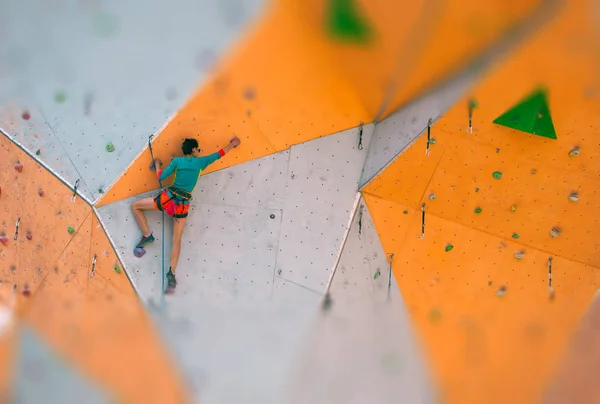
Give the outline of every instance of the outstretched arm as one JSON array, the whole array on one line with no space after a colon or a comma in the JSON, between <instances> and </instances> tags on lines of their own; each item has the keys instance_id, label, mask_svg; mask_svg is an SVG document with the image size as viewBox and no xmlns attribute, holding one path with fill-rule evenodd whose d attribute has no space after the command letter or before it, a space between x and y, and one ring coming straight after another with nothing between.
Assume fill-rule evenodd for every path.
<instances>
[{"instance_id":1,"label":"outstretched arm","mask_svg":"<svg viewBox=\"0 0 600 404\"><path fill-rule=\"evenodd\" d=\"M234 137L227 146L214 153L207 156L201 157L203 159L202 166L202 171L211 164L218 160L226 154L233 148L237 147L241 143L238 137Z\"/></svg>"}]
</instances>

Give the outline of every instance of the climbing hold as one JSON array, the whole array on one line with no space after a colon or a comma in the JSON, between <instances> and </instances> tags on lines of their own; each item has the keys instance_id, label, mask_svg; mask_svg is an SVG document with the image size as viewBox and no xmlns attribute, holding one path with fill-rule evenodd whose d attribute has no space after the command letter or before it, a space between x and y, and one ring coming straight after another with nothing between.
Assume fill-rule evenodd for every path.
<instances>
[{"instance_id":1,"label":"climbing hold","mask_svg":"<svg viewBox=\"0 0 600 404\"><path fill-rule=\"evenodd\" d=\"M433 308L435 309L431 309L429 313L429 319L431 323L439 323L439 322L441 319L441 314L440 310Z\"/></svg>"},{"instance_id":2,"label":"climbing hold","mask_svg":"<svg viewBox=\"0 0 600 404\"><path fill-rule=\"evenodd\" d=\"M43 197L45 194L43 190L41 189L38 190L38 195L41 197Z\"/></svg>"},{"instance_id":3,"label":"climbing hold","mask_svg":"<svg viewBox=\"0 0 600 404\"><path fill-rule=\"evenodd\" d=\"M358 5L356 0L328 0L328 14L326 22L328 31L331 36L339 39L361 43L368 42L371 36L372 29L367 23L366 16L360 14L357 9Z\"/></svg>"},{"instance_id":4,"label":"climbing hold","mask_svg":"<svg viewBox=\"0 0 600 404\"><path fill-rule=\"evenodd\" d=\"M32 233L29 231L27 231L26 234L26 239L30 241L32 240Z\"/></svg>"},{"instance_id":5,"label":"climbing hold","mask_svg":"<svg viewBox=\"0 0 600 404\"><path fill-rule=\"evenodd\" d=\"M434 144L436 143L436 139L435 138L431 138L429 141L429 143L433 145Z\"/></svg>"},{"instance_id":6,"label":"climbing hold","mask_svg":"<svg viewBox=\"0 0 600 404\"><path fill-rule=\"evenodd\" d=\"M532 169L531 172L532 175L535 175L537 171L536 169Z\"/></svg>"},{"instance_id":7,"label":"climbing hold","mask_svg":"<svg viewBox=\"0 0 600 404\"><path fill-rule=\"evenodd\" d=\"M0 236L0 243L4 245L4 246L8 246L8 237L3 233L1 233Z\"/></svg>"},{"instance_id":8,"label":"climbing hold","mask_svg":"<svg viewBox=\"0 0 600 404\"><path fill-rule=\"evenodd\" d=\"M516 205L511 205L510 207L510 211L512 212L516 212L517 208Z\"/></svg>"},{"instance_id":9,"label":"climbing hold","mask_svg":"<svg viewBox=\"0 0 600 404\"><path fill-rule=\"evenodd\" d=\"M30 113L28 111L24 111L22 114L22 119L27 120L31 119L30 118Z\"/></svg>"},{"instance_id":10,"label":"climbing hold","mask_svg":"<svg viewBox=\"0 0 600 404\"><path fill-rule=\"evenodd\" d=\"M450 251L454 248L452 244L447 244L445 248L445 251L448 252Z\"/></svg>"},{"instance_id":11,"label":"climbing hold","mask_svg":"<svg viewBox=\"0 0 600 404\"><path fill-rule=\"evenodd\" d=\"M146 250L142 248L135 248L134 251L134 255L139 258L143 256L146 252Z\"/></svg>"},{"instance_id":12,"label":"climbing hold","mask_svg":"<svg viewBox=\"0 0 600 404\"><path fill-rule=\"evenodd\" d=\"M103 188L101 186L98 190L98 193L103 194L104 192Z\"/></svg>"},{"instance_id":13,"label":"climbing hold","mask_svg":"<svg viewBox=\"0 0 600 404\"><path fill-rule=\"evenodd\" d=\"M17 172L22 172L23 170L23 165L19 162L18 162L14 164L14 167Z\"/></svg>"},{"instance_id":14,"label":"climbing hold","mask_svg":"<svg viewBox=\"0 0 600 404\"><path fill-rule=\"evenodd\" d=\"M477 101L473 98L470 98L468 102L468 107L471 111L478 106L478 105Z\"/></svg>"},{"instance_id":15,"label":"climbing hold","mask_svg":"<svg viewBox=\"0 0 600 404\"><path fill-rule=\"evenodd\" d=\"M66 99L66 93L62 91L57 91L56 93L55 91L54 99L56 103L64 103Z\"/></svg>"},{"instance_id":16,"label":"climbing hold","mask_svg":"<svg viewBox=\"0 0 600 404\"><path fill-rule=\"evenodd\" d=\"M73 227L69 226L67 230L70 235L74 234L75 230Z\"/></svg>"},{"instance_id":17,"label":"climbing hold","mask_svg":"<svg viewBox=\"0 0 600 404\"><path fill-rule=\"evenodd\" d=\"M555 291L553 290L552 289L549 293L549 300L554 301L555 297Z\"/></svg>"},{"instance_id":18,"label":"climbing hold","mask_svg":"<svg viewBox=\"0 0 600 404\"><path fill-rule=\"evenodd\" d=\"M99 13L95 15L94 14L92 23L95 34L99 37L103 38L107 38L111 36L117 32L119 24L119 22L116 15L108 13Z\"/></svg>"},{"instance_id":19,"label":"climbing hold","mask_svg":"<svg viewBox=\"0 0 600 404\"><path fill-rule=\"evenodd\" d=\"M271 214L270 217L271 219L275 219L275 215L273 214Z\"/></svg>"},{"instance_id":20,"label":"climbing hold","mask_svg":"<svg viewBox=\"0 0 600 404\"><path fill-rule=\"evenodd\" d=\"M39 149L38 149L35 154L38 156L41 154L41 150Z\"/></svg>"},{"instance_id":21,"label":"climbing hold","mask_svg":"<svg viewBox=\"0 0 600 404\"><path fill-rule=\"evenodd\" d=\"M518 251L517 251L513 254L514 258L518 260L519 261L523 259L525 254L524 251L520 250Z\"/></svg>"},{"instance_id":22,"label":"climbing hold","mask_svg":"<svg viewBox=\"0 0 600 404\"><path fill-rule=\"evenodd\" d=\"M513 233L512 236L513 239L517 239L521 237L516 233Z\"/></svg>"},{"instance_id":23,"label":"climbing hold","mask_svg":"<svg viewBox=\"0 0 600 404\"><path fill-rule=\"evenodd\" d=\"M506 286L503 285L497 290L496 295L499 297L501 297L505 295L507 290Z\"/></svg>"},{"instance_id":24,"label":"climbing hold","mask_svg":"<svg viewBox=\"0 0 600 404\"><path fill-rule=\"evenodd\" d=\"M496 148L496 153L499 153L500 149L498 148Z\"/></svg>"},{"instance_id":25,"label":"climbing hold","mask_svg":"<svg viewBox=\"0 0 600 404\"><path fill-rule=\"evenodd\" d=\"M408 210L404 210L403 213L403 214L407 215L405 214L408 214Z\"/></svg>"},{"instance_id":26,"label":"climbing hold","mask_svg":"<svg viewBox=\"0 0 600 404\"><path fill-rule=\"evenodd\" d=\"M479 192L479 188L475 188L475 191L476 193Z\"/></svg>"},{"instance_id":27,"label":"climbing hold","mask_svg":"<svg viewBox=\"0 0 600 404\"><path fill-rule=\"evenodd\" d=\"M327 311L332 307L333 301L329 292L327 292L324 297L324 299L322 305L322 309L325 311Z\"/></svg>"},{"instance_id":28,"label":"climbing hold","mask_svg":"<svg viewBox=\"0 0 600 404\"><path fill-rule=\"evenodd\" d=\"M559 237L561 233L561 229L557 227L553 227L549 232L550 236L554 238L555 238Z\"/></svg>"},{"instance_id":29,"label":"climbing hold","mask_svg":"<svg viewBox=\"0 0 600 404\"><path fill-rule=\"evenodd\" d=\"M380 270L378 268L377 270L374 274L374 279L377 279L381 274Z\"/></svg>"},{"instance_id":30,"label":"climbing hold","mask_svg":"<svg viewBox=\"0 0 600 404\"><path fill-rule=\"evenodd\" d=\"M115 150L114 145L110 142L108 143L107 143L106 147L106 151L109 152L113 152Z\"/></svg>"},{"instance_id":31,"label":"climbing hold","mask_svg":"<svg viewBox=\"0 0 600 404\"><path fill-rule=\"evenodd\" d=\"M577 146L576 146L572 148L569 153L569 157L574 157L580 155L581 152L579 147Z\"/></svg>"},{"instance_id":32,"label":"climbing hold","mask_svg":"<svg viewBox=\"0 0 600 404\"><path fill-rule=\"evenodd\" d=\"M244 90L244 98L247 100L252 100L256 97L256 93L254 89L250 87L249 87Z\"/></svg>"},{"instance_id":33,"label":"climbing hold","mask_svg":"<svg viewBox=\"0 0 600 404\"><path fill-rule=\"evenodd\" d=\"M480 207L476 207L474 211L477 215L478 214L482 212L482 208Z\"/></svg>"},{"instance_id":34,"label":"climbing hold","mask_svg":"<svg viewBox=\"0 0 600 404\"><path fill-rule=\"evenodd\" d=\"M430 201L431 200L435 200L436 199L436 195L433 193L432 192L429 196Z\"/></svg>"},{"instance_id":35,"label":"climbing hold","mask_svg":"<svg viewBox=\"0 0 600 404\"><path fill-rule=\"evenodd\" d=\"M159 163L157 164L162 165L163 163L161 159L157 158L151 162L151 163L149 167L150 170L154 171L156 168L156 163Z\"/></svg>"},{"instance_id":36,"label":"climbing hold","mask_svg":"<svg viewBox=\"0 0 600 404\"><path fill-rule=\"evenodd\" d=\"M22 294L25 296L30 296L31 293L29 288L28 284L25 284L23 288Z\"/></svg>"},{"instance_id":37,"label":"climbing hold","mask_svg":"<svg viewBox=\"0 0 600 404\"><path fill-rule=\"evenodd\" d=\"M575 202L579 201L579 197L578 192L574 191L569 194L569 200L573 202Z\"/></svg>"},{"instance_id":38,"label":"climbing hold","mask_svg":"<svg viewBox=\"0 0 600 404\"><path fill-rule=\"evenodd\" d=\"M493 123L528 133L552 139L557 139L546 97L546 92L542 89L537 89L524 99L493 121Z\"/></svg>"},{"instance_id":39,"label":"climbing hold","mask_svg":"<svg viewBox=\"0 0 600 404\"><path fill-rule=\"evenodd\" d=\"M490 279L488 282L488 286L491 286L492 285L492 281Z\"/></svg>"},{"instance_id":40,"label":"climbing hold","mask_svg":"<svg viewBox=\"0 0 600 404\"><path fill-rule=\"evenodd\" d=\"M492 173L493 178L494 178L498 180L502 178L502 173L498 171L496 171Z\"/></svg>"},{"instance_id":41,"label":"climbing hold","mask_svg":"<svg viewBox=\"0 0 600 404\"><path fill-rule=\"evenodd\" d=\"M121 270L118 264L114 264L114 271L118 274L122 273L121 272Z\"/></svg>"}]
</instances>

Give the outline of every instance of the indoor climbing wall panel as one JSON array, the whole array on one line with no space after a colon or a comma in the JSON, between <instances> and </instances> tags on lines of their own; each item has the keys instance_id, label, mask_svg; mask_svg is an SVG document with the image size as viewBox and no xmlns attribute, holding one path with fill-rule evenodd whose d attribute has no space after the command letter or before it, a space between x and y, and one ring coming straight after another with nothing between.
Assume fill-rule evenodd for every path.
<instances>
[{"instance_id":1,"label":"indoor climbing wall panel","mask_svg":"<svg viewBox=\"0 0 600 404\"><path fill-rule=\"evenodd\" d=\"M3 236L0 249L0 265L3 286L15 288L18 317L28 323L58 352L78 369L83 370L115 395L132 399L162 394L167 401L180 388L168 366L168 358L161 350L134 291L91 207L78 195L73 196L73 191L5 137L1 136L2 167L0 181L0 198ZM118 371L137 366L141 356L157 364L142 372L138 369L131 371L132 377L122 378ZM154 378L163 379L161 383L147 381ZM143 338L144 343L136 342L134 338ZM144 384L153 385L151 393Z\"/></svg>"},{"instance_id":2,"label":"indoor climbing wall panel","mask_svg":"<svg viewBox=\"0 0 600 404\"><path fill-rule=\"evenodd\" d=\"M331 284L330 295L333 303L328 310L320 310L313 319L307 341L303 343L302 359L293 368L296 372L287 402L294 403L321 402L342 403L395 403L399 401L415 403L434 403L436 394L421 349L413 333L410 316L406 310L395 276L391 271L390 261L383 250L367 207L362 199L355 215Z\"/></svg>"},{"instance_id":3,"label":"indoor climbing wall panel","mask_svg":"<svg viewBox=\"0 0 600 404\"><path fill-rule=\"evenodd\" d=\"M107 391L96 385L75 369L73 369L67 361L59 355L28 325L21 325L19 333L19 345L15 379L14 396L15 402L24 403L42 402L47 403L68 403L83 402L93 404L106 404L114 402L114 397L110 396Z\"/></svg>"},{"instance_id":4,"label":"indoor climbing wall panel","mask_svg":"<svg viewBox=\"0 0 600 404\"><path fill-rule=\"evenodd\" d=\"M13 100L4 104L0 104L0 131L24 149L39 162L50 169L57 175L69 182L72 187L77 180L81 178L74 161L67 156L63 147L56 144L56 138L53 132L53 128L47 124L46 120L41 111L33 106L23 109L22 104ZM92 195L91 190L88 185L80 180L78 188L81 195Z\"/></svg>"},{"instance_id":5,"label":"indoor climbing wall panel","mask_svg":"<svg viewBox=\"0 0 600 404\"><path fill-rule=\"evenodd\" d=\"M597 326L600 321L600 300L597 294L571 339L570 343L551 383L545 393L543 402L547 404L573 402L595 402L600 400L600 389L595 378L600 360L600 331Z\"/></svg>"},{"instance_id":6,"label":"indoor climbing wall panel","mask_svg":"<svg viewBox=\"0 0 600 404\"><path fill-rule=\"evenodd\" d=\"M446 402L468 403L517 401L534 402L539 399L574 329L585 312L600 284L600 270L559 256L552 255L552 289L549 288L549 253L525 246L514 240L502 238L426 213L424 238L420 238L422 230L422 211L371 196L367 202L386 254L394 253L394 272L437 382L441 398Z\"/></svg>"},{"instance_id":7,"label":"indoor climbing wall panel","mask_svg":"<svg viewBox=\"0 0 600 404\"><path fill-rule=\"evenodd\" d=\"M197 1L185 0L174 7L164 2L82 2L75 4L29 0L8 5L3 9L2 38L9 38L0 45L0 58L3 62L0 68L0 105L31 112L31 118L46 125L41 134L32 128L15 135L25 137L24 145L41 145L48 164L54 168L55 155L76 167L65 171L64 176L71 185L80 177L86 186L82 188L89 199L95 200L129 163L144 146L149 135L158 132L169 118L208 76L215 63L243 36L267 3L260 0ZM1 114L0 127L4 129L11 124ZM107 152L106 147L111 144L113 152ZM59 161L57 171L66 163Z\"/></svg>"},{"instance_id":8,"label":"indoor climbing wall panel","mask_svg":"<svg viewBox=\"0 0 600 404\"><path fill-rule=\"evenodd\" d=\"M154 242L145 246L145 255L140 258L135 257L133 252L142 235L131 210L131 204L135 198L130 198L119 202L101 207L97 209L99 220L106 229L124 266L133 286L141 299L146 303L152 301L156 303L162 298L161 292L163 284L161 277L163 265L163 258L162 244L164 240L166 255L164 263L168 272L170 248L172 237L172 225L170 220L165 221L165 233L163 238L161 221L162 213L158 211L145 212L149 227L155 238ZM158 191L140 195L136 198L151 197L156 195Z\"/></svg>"},{"instance_id":9,"label":"indoor climbing wall panel","mask_svg":"<svg viewBox=\"0 0 600 404\"><path fill-rule=\"evenodd\" d=\"M366 153L366 147L358 144L368 145L373 131L373 125L369 124L360 129L356 128L292 147L287 175L286 192L277 260L276 275L319 292L325 289L341 243L353 212L353 206Z\"/></svg>"},{"instance_id":10,"label":"indoor climbing wall panel","mask_svg":"<svg viewBox=\"0 0 600 404\"><path fill-rule=\"evenodd\" d=\"M556 20L486 77L469 95L477 104L473 112L473 125L472 134L467 134L468 120L468 100L460 101L435 125L451 134L460 133L478 142L500 149L500 154L532 161L532 164L542 164L566 171L577 172L594 180L600 176L600 141L597 135L600 130L597 120L600 109L600 78L597 73L600 66L600 36L593 30L597 23L592 18L589 9L591 2L583 1L569 2ZM545 90L549 113L557 138L553 140L496 124L493 121L540 88ZM521 120L544 119L540 110L538 116L531 112ZM535 68L541 63L545 63L550 59L547 70ZM548 52L548 43L553 44L551 56ZM578 184L572 184L575 191ZM564 77L572 78L565 82Z\"/></svg>"},{"instance_id":11,"label":"indoor climbing wall panel","mask_svg":"<svg viewBox=\"0 0 600 404\"><path fill-rule=\"evenodd\" d=\"M362 105L360 97L340 75L318 34L306 29L301 20L296 18L295 7L279 5L271 9L233 54L218 67L211 82L197 91L165 127L152 146L156 154L166 159L174 155L181 155L181 143L185 137L196 137L205 154L212 153L224 147L235 134L242 140L242 145L232 156L222 159L207 169L207 173L284 150L296 144L358 126L361 121L368 122L368 116ZM146 169L151 160L146 150L114 184L99 203L103 205L157 188L156 178Z\"/></svg>"},{"instance_id":12,"label":"indoor climbing wall panel","mask_svg":"<svg viewBox=\"0 0 600 404\"><path fill-rule=\"evenodd\" d=\"M437 124L430 127L429 139L426 130L420 134L416 140L400 154L379 174L372 179L361 191L365 194L372 195L412 207L416 209L420 207L420 203L431 179L444 153L446 143L450 142L451 136L445 132L440 132ZM389 121L383 121L382 125Z\"/></svg>"},{"instance_id":13,"label":"indoor climbing wall panel","mask_svg":"<svg viewBox=\"0 0 600 404\"><path fill-rule=\"evenodd\" d=\"M72 239L72 235L81 225L92 210L87 203L77 196L73 200L73 192L50 173L3 135L0 135L0 205L1 219L0 270L2 282L12 285L17 285L19 292L34 292L48 273L52 270L52 263L58 259L64 249Z\"/></svg>"},{"instance_id":14,"label":"indoor climbing wall panel","mask_svg":"<svg viewBox=\"0 0 600 404\"><path fill-rule=\"evenodd\" d=\"M383 0L371 1L341 0L314 0L299 2L284 0L289 6L294 8L296 18L324 44L330 57L336 64L341 76L347 80L361 97L362 102L368 114L367 122L374 121L385 100L390 85L395 82L397 70L400 63L412 65L411 55L407 50L407 44L421 37L423 33L420 23L427 12L427 2L423 0L413 1L409 3L396 3Z\"/></svg>"},{"instance_id":15,"label":"indoor climbing wall panel","mask_svg":"<svg viewBox=\"0 0 600 404\"><path fill-rule=\"evenodd\" d=\"M413 153L412 146L421 135L427 137L427 129L429 124L433 125L438 119L472 84L475 79L473 74L467 73L462 75L420 98L394 113L376 125L374 134L369 145L366 159L360 183L361 188L365 187L368 183L376 177L376 182L381 182L381 174L401 153ZM395 188L390 194L395 194L399 188ZM425 153L424 148L416 147L420 151ZM419 175L419 172L413 172L412 175Z\"/></svg>"},{"instance_id":16,"label":"indoor climbing wall panel","mask_svg":"<svg viewBox=\"0 0 600 404\"><path fill-rule=\"evenodd\" d=\"M595 89L598 83L593 69L598 65L597 46L586 17L586 2L570 2L557 17L481 82L474 90L431 127L430 140L425 132L363 189L386 253L396 253L398 283L424 344L443 397L449 402L536 401L543 397L569 344L570 339L600 283L596 221L599 191L595 116L599 113ZM521 114L508 113L515 122L493 123L498 118L541 88L545 97L536 107L516 108ZM534 68L547 60L548 43L554 44L551 68L542 72ZM472 127L469 131L469 104L473 105ZM574 76L573 83L564 83L564 77ZM543 136L552 133L554 127L557 139ZM534 134L506 126L515 125Z\"/></svg>"},{"instance_id":17,"label":"indoor climbing wall panel","mask_svg":"<svg viewBox=\"0 0 600 404\"><path fill-rule=\"evenodd\" d=\"M600 181L593 180L581 173L566 171L504 151L460 136L455 136L442 157L421 202L427 203L427 211L432 214L506 239L513 238L523 244L566 258L600 268L600 247L598 243L600 236L600 219L596 216L600 209Z\"/></svg>"},{"instance_id":18,"label":"indoor climbing wall panel","mask_svg":"<svg viewBox=\"0 0 600 404\"><path fill-rule=\"evenodd\" d=\"M47 275L37 291L33 294L23 317L53 348L78 369L110 391L110 395L122 400L133 401L156 399L166 402L177 402L185 397L185 392L167 353L161 345L155 330L132 288L126 288L126 276L108 242L99 222L90 214L55 263L54 269Z\"/></svg>"},{"instance_id":19,"label":"indoor climbing wall panel","mask_svg":"<svg viewBox=\"0 0 600 404\"><path fill-rule=\"evenodd\" d=\"M415 61L407 65L400 65L396 73L399 78L395 86L390 89L390 94L381 118L385 117L425 90L449 77L449 73L456 73L463 69L470 69L486 64L506 51L520 45L520 41L528 41L530 36L556 14L558 1L550 0L504 1L500 0L483 3L473 0L454 0L445 2L431 2L421 17L420 26L427 25L429 29L418 39L409 44L405 51Z\"/></svg>"}]
</instances>

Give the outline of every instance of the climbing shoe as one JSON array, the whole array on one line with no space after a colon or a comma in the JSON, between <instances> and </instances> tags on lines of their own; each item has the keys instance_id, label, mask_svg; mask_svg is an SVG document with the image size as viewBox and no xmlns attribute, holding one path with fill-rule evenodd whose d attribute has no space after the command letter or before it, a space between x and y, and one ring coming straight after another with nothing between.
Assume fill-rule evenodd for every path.
<instances>
[{"instance_id":1,"label":"climbing shoe","mask_svg":"<svg viewBox=\"0 0 600 404\"><path fill-rule=\"evenodd\" d=\"M147 244L152 242L156 239L152 236L154 235L151 233L152 234L147 237L142 236L141 240L140 241L136 246L136 248L142 248Z\"/></svg>"},{"instance_id":2,"label":"climbing shoe","mask_svg":"<svg viewBox=\"0 0 600 404\"><path fill-rule=\"evenodd\" d=\"M177 283L176 280L175 276L171 270L170 269L166 276L167 278L167 282L168 288L175 288Z\"/></svg>"}]
</instances>

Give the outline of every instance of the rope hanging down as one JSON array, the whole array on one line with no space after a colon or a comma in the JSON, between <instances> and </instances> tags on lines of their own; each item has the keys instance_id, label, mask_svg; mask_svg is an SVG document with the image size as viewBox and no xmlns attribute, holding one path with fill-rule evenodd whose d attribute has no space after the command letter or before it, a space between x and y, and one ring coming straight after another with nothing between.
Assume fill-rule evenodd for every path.
<instances>
[{"instance_id":1,"label":"rope hanging down","mask_svg":"<svg viewBox=\"0 0 600 404\"><path fill-rule=\"evenodd\" d=\"M162 221L161 219L162 226L161 245L162 253L161 260L162 258L161 277L161 299L164 294L165 290L164 279L165 281L165 268L164 264L165 256L164 250L165 252L165 237L164 224L165 220L164 215L165 213L163 209L162 214ZM151 142L152 142L153 135L150 135L148 143L149 149L153 163L155 160L154 156ZM162 193L162 183L159 176L158 181ZM158 170L157 173L158 175Z\"/></svg>"}]
</instances>

